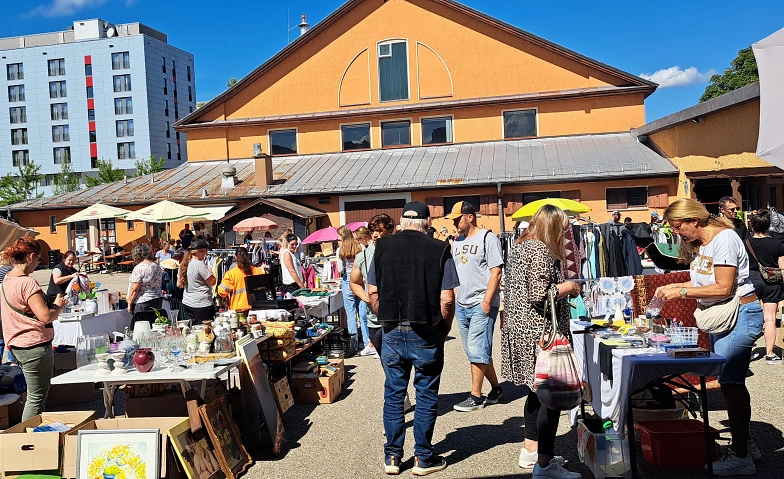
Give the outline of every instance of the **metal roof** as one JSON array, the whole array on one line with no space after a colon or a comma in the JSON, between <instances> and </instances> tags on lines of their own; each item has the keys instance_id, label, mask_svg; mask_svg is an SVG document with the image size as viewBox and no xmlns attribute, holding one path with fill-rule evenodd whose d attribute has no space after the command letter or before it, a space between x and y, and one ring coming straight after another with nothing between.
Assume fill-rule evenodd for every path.
<instances>
[{"instance_id":1,"label":"metal roof","mask_svg":"<svg viewBox=\"0 0 784 479\"><path fill-rule=\"evenodd\" d=\"M149 204L165 199L196 206L200 203L212 204L244 198L263 198L272 206L298 214L296 207L303 207L279 198L318 194L362 193L505 183L546 183L670 175L678 172L671 162L640 143L629 132L486 142L293 156L273 159L275 184L270 186L255 186L255 164L253 159L222 161L190 162L175 169L55 196L33 199L10 206L11 210L69 208L84 207L98 202L115 206ZM221 172L228 166L235 166L238 183L234 188L221 188Z\"/></svg>"}]
</instances>

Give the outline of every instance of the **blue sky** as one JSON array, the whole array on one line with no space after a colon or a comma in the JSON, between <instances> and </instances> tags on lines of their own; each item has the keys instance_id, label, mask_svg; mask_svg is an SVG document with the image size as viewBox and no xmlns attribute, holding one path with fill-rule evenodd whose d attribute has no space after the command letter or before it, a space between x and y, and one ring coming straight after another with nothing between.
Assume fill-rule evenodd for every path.
<instances>
[{"instance_id":1,"label":"blue sky","mask_svg":"<svg viewBox=\"0 0 784 479\"><path fill-rule=\"evenodd\" d=\"M646 118L650 121L696 104L712 71L722 72L740 50L784 27L784 3L780 0L759 0L740 2L736 0L668 0L656 2L595 1L462 0L469 6L578 52L631 73L655 75L654 81L664 76L677 86L660 88L646 100ZM141 22L166 33L170 43L195 55L197 100L208 100L225 90L228 77L241 78L285 46L288 38L296 38L297 30L287 33L287 15L292 26L297 24L301 13L307 13L309 23L314 24L342 4L342 0L236 0L230 3L211 0L168 1L162 0L26 0L13 2L4 0L0 37L62 30L76 19L99 18L115 23Z\"/></svg>"}]
</instances>

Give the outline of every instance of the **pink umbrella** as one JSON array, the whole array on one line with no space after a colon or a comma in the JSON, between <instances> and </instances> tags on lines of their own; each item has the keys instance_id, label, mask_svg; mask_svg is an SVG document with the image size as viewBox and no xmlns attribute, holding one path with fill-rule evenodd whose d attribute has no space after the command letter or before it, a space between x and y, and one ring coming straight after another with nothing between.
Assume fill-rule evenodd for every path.
<instances>
[{"instance_id":1,"label":"pink umbrella","mask_svg":"<svg viewBox=\"0 0 784 479\"><path fill-rule=\"evenodd\" d=\"M241 221L234 226L233 230L237 232L265 231L279 228L277 224L265 218L257 217L253 217Z\"/></svg>"},{"instance_id":2,"label":"pink umbrella","mask_svg":"<svg viewBox=\"0 0 784 479\"><path fill-rule=\"evenodd\" d=\"M324 242L337 241L339 240L339 236L336 228L332 227L328 227L316 231L305 238L302 242L302 244L312 244Z\"/></svg>"},{"instance_id":3,"label":"pink umbrella","mask_svg":"<svg viewBox=\"0 0 784 479\"><path fill-rule=\"evenodd\" d=\"M354 222L346 225L352 232L355 231L361 227L365 227L367 226L367 222Z\"/></svg>"}]
</instances>

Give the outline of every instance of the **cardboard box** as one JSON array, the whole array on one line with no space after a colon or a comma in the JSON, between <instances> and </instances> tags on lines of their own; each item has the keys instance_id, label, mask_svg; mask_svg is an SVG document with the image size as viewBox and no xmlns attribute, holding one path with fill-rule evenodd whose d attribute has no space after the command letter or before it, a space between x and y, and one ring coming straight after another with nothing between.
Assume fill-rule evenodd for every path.
<instances>
[{"instance_id":1,"label":"cardboard box","mask_svg":"<svg viewBox=\"0 0 784 479\"><path fill-rule=\"evenodd\" d=\"M127 418L171 417L187 417L188 415L185 396L180 392L171 392L162 395L151 397L130 397L125 399L125 412Z\"/></svg>"},{"instance_id":2,"label":"cardboard box","mask_svg":"<svg viewBox=\"0 0 784 479\"><path fill-rule=\"evenodd\" d=\"M339 368L338 372L329 377L321 376L316 377L314 374L301 374L293 373L291 379L290 386L295 404L329 404L337 400L337 397L341 394L345 380L345 370L343 360L330 361L331 364Z\"/></svg>"},{"instance_id":3,"label":"cardboard box","mask_svg":"<svg viewBox=\"0 0 784 479\"><path fill-rule=\"evenodd\" d=\"M294 400L292 394L289 384L288 378L284 376L284 377L274 382L270 381L280 413L283 414L294 404Z\"/></svg>"},{"instance_id":4,"label":"cardboard box","mask_svg":"<svg viewBox=\"0 0 784 479\"><path fill-rule=\"evenodd\" d=\"M24 472L59 470L60 466L60 450L64 442L65 433L51 432L26 433L27 427L36 427L45 421L57 421L67 424L75 424L69 432L73 433L97 417L95 411L79 411L77 412L61 412L43 413L8 429L0 434L0 452L2 459L1 466L5 477L11 472L17 474Z\"/></svg>"},{"instance_id":5,"label":"cardboard box","mask_svg":"<svg viewBox=\"0 0 784 479\"><path fill-rule=\"evenodd\" d=\"M167 432L170 428L189 418L185 417L159 417L157 418L130 418L98 419L87 423L79 430L110 430L133 429L159 429L161 434L160 477L167 477L171 479L178 477L186 477L180 470L178 460L169 447ZM63 449L63 459L61 472L62 478L71 479L76 478L76 471L78 456L78 430L66 432Z\"/></svg>"},{"instance_id":6,"label":"cardboard box","mask_svg":"<svg viewBox=\"0 0 784 479\"><path fill-rule=\"evenodd\" d=\"M23 411L26 401L26 393L24 391L16 402L9 405L0 406L0 430L4 430L21 422Z\"/></svg>"}]
</instances>

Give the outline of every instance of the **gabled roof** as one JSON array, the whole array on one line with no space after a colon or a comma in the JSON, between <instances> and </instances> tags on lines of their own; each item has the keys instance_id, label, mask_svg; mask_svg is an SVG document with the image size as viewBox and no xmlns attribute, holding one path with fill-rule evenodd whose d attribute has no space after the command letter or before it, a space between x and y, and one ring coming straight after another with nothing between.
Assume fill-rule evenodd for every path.
<instances>
[{"instance_id":1,"label":"gabled roof","mask_svg":"<svg viewBox=\"0 0 784 479\"><path fill-rule=\"evenodd\" d=\"M366 0L349 0L291 43L228 89L202 106L175 123L175 127L188 125L193 123L205 113L234 96L300 49L305 43L314 38ZM600 71L605 72L628 81L630 85L651 87L649 94L659 85L657 84L593 59L502 21L496 18L452 0L430 0L436 3L446 6L532 43L540 47Z\"/></svg>"}]
</instances>

